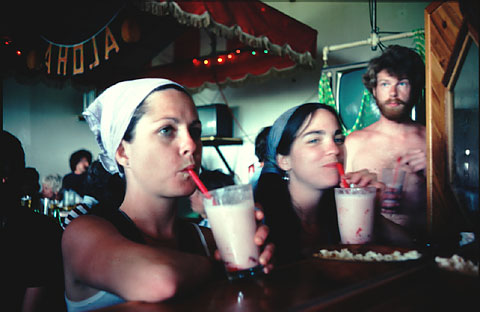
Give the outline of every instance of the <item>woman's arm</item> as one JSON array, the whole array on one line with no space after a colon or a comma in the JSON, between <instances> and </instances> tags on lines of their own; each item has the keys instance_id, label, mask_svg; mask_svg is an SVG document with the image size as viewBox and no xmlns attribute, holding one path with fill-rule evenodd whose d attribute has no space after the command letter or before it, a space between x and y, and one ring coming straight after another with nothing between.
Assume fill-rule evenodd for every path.
<instances>
[{"instance_id":1,"label":"woman's arm","mask_svg":"<svg viewBox=\"0 0 480 312\"><path fill-rule=\"evenodd\" d=\"M83 216L78 218L68 226L63 235L62 246L66 279L66 286L67 296L73 300L80 300L88 297L87 293L91 294L92 289L100 289L114 293L127 300L135 300L151 302L158 302L169 298L180 292L191 288L209 277L212 267L211 260L205 257L181 252L164 247L154 247L133 242L121 235L114 226L105 220L94 216Z\"/></svg>"}]
</instances>

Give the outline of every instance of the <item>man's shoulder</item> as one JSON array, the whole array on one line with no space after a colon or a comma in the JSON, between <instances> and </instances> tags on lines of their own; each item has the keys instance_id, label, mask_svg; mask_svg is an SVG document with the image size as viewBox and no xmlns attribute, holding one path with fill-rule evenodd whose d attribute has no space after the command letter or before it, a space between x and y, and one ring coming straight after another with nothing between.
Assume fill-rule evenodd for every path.
<instances>
[{"instance_id":1,"label":"man's shoulder","mask_svg":"<svg viewBox=\"0 0 480 312\"><path fill-rule=\"evenodd\" d=\"M413 126L416 131L416 133L418 136L425 137L426 135L426 128L423 124L416 122L412 124L414 125Z\"/></svg>"},{"instance_id":2,"label":"man's shoulder","mask_svg":"<svg viewBox=\"0 0 480 312\"><path fill-rule=\"evenodd\" d=\"M65 175L64 176L62 180L64 181L68 180L66 181L73 179L71 178L75 178L75 174L72 172L69 173Z\"/></svg>"},{"instance_id":3,"label":"man's shoulder","mask_svg":"<svg viewBox=\"0 0 480 312\"><path fill-rule=\"evenodd\" d=\"M377 132L376 128L373 124L369 126L360 130L357 130L350 133L346 138L346 143L357 142L362 141L366 138L368 137L369 138Z\"/></svg>"}]
</instances>

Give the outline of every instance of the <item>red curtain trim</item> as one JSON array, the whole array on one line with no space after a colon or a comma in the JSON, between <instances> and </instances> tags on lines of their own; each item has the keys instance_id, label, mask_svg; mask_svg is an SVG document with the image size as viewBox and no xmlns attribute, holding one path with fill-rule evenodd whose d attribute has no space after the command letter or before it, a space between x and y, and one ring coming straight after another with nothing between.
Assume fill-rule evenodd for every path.
<instances>
[{"instance_id":1,"label":"red curtain trim","mask_svg":"<svg viewBox=\"0 0 480 312\"><path fill-rule=\"evenodd\" d=\"M313 68L315 64L315 59L311 56L316 54L316 36L317 32L304 24L305 29L311 32L309 45L308 49L311 50L301 53L292 49L291 45L287 43L282 45L273 43L267 36L256 37L243 31L240 25L227 26L213 20L209 12L203 7L197 7L195 8L198 13L203 12L202 14L190 13L182 9L179 4L173 1L158 1L146 0L140 2L139 9L154 15L162 16L169 15L173 16L180 24L201 28L208 28L219 36L228 38L237 37L239 41L251 47L258 48L263 48L268 50L275 55L282 56L286 55L297 64L304 65ZM190 6L194 6L194 2L190 2ZM291 19L301 25L303 24ZM198 3L203 5L203 1ZM297 37L292 39L299 40ZM271 8L265 5L265 7Z\"/></svg>"}]
</instances>

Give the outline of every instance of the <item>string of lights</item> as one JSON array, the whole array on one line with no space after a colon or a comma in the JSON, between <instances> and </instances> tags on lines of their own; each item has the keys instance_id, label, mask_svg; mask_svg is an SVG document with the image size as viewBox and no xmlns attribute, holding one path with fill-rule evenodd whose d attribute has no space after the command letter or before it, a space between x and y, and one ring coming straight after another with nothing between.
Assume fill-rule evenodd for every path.
<instances>
[{"instance_id":1,"label":"string of lights","mask_svg":"<svg viewBox=\"0 0 480 312\"><path fill-rule=\"evenodd\" d=\"M225 64L229 62L234 62L240 55L244 53L248 53L254 56L261 53L266 54L270 52L265 49L260 51L256 50L248 49L236 49L235 51L231 51L205 57L199 58L193 58L192 62L194 66L204 66L208 67L212 65L212 64L219 65Z\"/></svg>"}]
</instances>

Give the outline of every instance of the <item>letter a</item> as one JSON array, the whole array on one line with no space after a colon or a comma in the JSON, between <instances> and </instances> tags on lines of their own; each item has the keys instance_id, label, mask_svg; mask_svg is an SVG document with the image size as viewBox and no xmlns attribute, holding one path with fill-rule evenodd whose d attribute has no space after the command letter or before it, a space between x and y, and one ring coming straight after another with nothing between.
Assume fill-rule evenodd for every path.
<instances>
[{"instance_id":1,"label":"letter a","mask_svg":"<svg viewBox=\"0 0 480 312\"><path fill-rule=\"evenodd\" d=\"M113 49L118 53L119 49L120 49L114 37L109 28L110 27L106 27L105 32L105 60L108 60L110 51ZM111 44L109 44L109 41L111 41Z\"/></svg>"}]
</instances>

